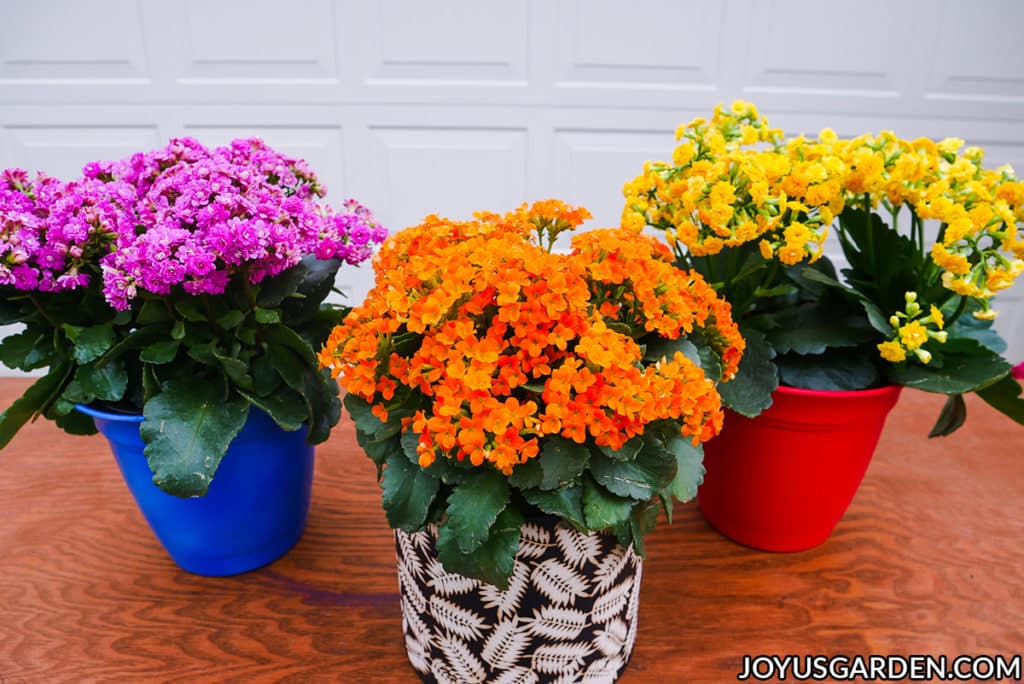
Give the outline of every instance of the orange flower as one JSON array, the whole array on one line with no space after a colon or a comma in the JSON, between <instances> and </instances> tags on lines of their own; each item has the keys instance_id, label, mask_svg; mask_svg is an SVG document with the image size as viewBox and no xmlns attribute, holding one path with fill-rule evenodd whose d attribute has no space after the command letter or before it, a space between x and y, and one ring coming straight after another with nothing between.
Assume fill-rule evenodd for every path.
<instances>
[{"instance_id":1,"label":"orange flower","mask_svg":"<svg viewBox=\"0 0 1024 684\"><path fill-rule=\"evenodd\" d=\"M698 441L710 438L721 426L721 403L715 387L699 367L679 353L668 359L644 359L643 347L699 332L721 357L727 378L735 374L744 346L726 304L698 274L674 269L670 250L658 241L625 229L596 230L578 235L569 254L550 251L559 232L578 226L590 213L549 199L505 214L479 213L473 221L457 222L430 216L423 223L391 236L375 258L376 283L363 304L352 310L330 336L318 358L347 391L368 400L380 420L387 421L389 408L412 407L401 423L418 435L417 453L421 467L429 467L438 457L494 468L507 475L539 453L544 437L556 435L579 442L618 448L654 421L677 420L683 433Z\"/></svg>"}]
</instances>

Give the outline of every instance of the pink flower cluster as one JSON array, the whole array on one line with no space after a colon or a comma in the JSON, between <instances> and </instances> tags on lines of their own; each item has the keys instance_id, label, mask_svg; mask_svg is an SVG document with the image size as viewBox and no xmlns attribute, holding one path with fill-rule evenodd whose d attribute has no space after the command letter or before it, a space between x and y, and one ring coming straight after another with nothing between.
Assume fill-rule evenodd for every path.
<instances>
[{"instance_id":1,"label":"pink flower cluster","mask_svg":"<svg viewBox=\"0 0 1024 684\"><path fill-rule=\"evenodd\" d=\"M254 283L297 264L306 253L321 259L337 258L354 265L370 257L373 244L382 242L388 233L363 205L348 199L338 213L317 201L325 192L306 163L279 154L258 139L234 140L231 145L209 150L192 138L173 139L165 148L113 162L87 163L83 178L66 184L41 175L33 181L21 170L5 171L0 186L0 282L24 290L71 289L89 284L88 263L101 269L104 296L115 309L127 309L140 291L166 296L178 285L188 294L220 294L236 273Z\"/></svg>"}]
</instances>

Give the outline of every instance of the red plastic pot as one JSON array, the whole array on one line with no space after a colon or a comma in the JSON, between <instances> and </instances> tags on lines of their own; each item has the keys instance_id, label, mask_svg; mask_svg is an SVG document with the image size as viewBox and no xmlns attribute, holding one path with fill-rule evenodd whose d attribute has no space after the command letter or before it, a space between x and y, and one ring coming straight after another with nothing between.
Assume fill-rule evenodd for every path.
<instances>
[{"instance_id":1,"label":"red plastic pot","mask_svg":"<svg viewBox=\"0 0 1024 684\"><path fill-rule=\"evenodd\" d=\"M902 387L898 385L859 391L819 391L781 387L774 393L772 406L753 420L727 410L723 432L705 445L705 479L698 491L699 506L708 522L722 534L746 546L769 551L791 552L809 549L824 542L843 516L864 476L888 414L897 401Z\"/></svg>"}]
</instances>

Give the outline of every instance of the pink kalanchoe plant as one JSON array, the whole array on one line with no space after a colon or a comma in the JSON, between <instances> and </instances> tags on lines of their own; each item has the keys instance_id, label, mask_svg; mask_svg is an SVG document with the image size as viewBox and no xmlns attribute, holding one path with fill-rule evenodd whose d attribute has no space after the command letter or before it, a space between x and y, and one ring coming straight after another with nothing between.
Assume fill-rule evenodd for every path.
<instances>
[{"instance_id":1,"label":"pink kalanchoe plant","mask_svg":"<svg viewBox=\"0 0 1024 684\"><path fill-rule=\"evenodd\" d=\"M81 178L66 182L12 168L0 175L0 323L24 323L24 330L0 342L0 362L25 370L50 368L0 419L0 445L6 444L26 421L42 414L70 432L93 432L91 420L73 411L75 404L100 404L144 413L142 432L156 483L171 493L187 496L204 493L220 459L212 459L199 479L182 454L201 426L188 406L213 406L213 416L205 419L223 453L255 405L287 430L308 426L310 443L324 441L340 415L335 383L318 369L314 352L347 310L323 304L341 265L364 262L388 234L368 209L350 198L336 211L321 201L326 191L306 163L279 153L257 139L241 139L211 150L192 138L180 138L158 150L86 165ZM167 430L167 420L178 423L178 430Z\"/></svg>"}]
</instances>

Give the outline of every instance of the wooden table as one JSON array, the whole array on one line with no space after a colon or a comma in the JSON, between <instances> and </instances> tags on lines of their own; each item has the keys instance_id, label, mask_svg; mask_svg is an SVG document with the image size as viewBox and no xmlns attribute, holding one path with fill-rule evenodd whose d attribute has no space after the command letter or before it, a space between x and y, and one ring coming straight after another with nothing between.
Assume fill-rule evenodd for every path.
<instances>
[{"instance_id":1,"label":"wooden table","mask_svg":"<svg viewBox=\"0 0 1024 684\"><path fill-rule=\"evenodd\" d=\"M268 567L240 576L216 579L191 575L175 567L159 546L133 503L102 437L73 438L42 422L29 426L0 455L0 683L265 681L416 682L404 654L391 533L380 509L373 466L357 448L351 424L345 418L327 444L319 447L312 507L305 536L289 554ZM679 507L675 524L659 526L649 540L636 649L621 683L736 681L744 654L1021 654L1024 639L1024 430L970 397L968 426L948 439L925 438L943 399L907 390L891 415L862 487L832 538L820 548L797 554L770 554L739 547L706 526L695 504ZM0 379L0 404L6 407L27 384L21 379Z\"/></svg>"}]
</instances>

